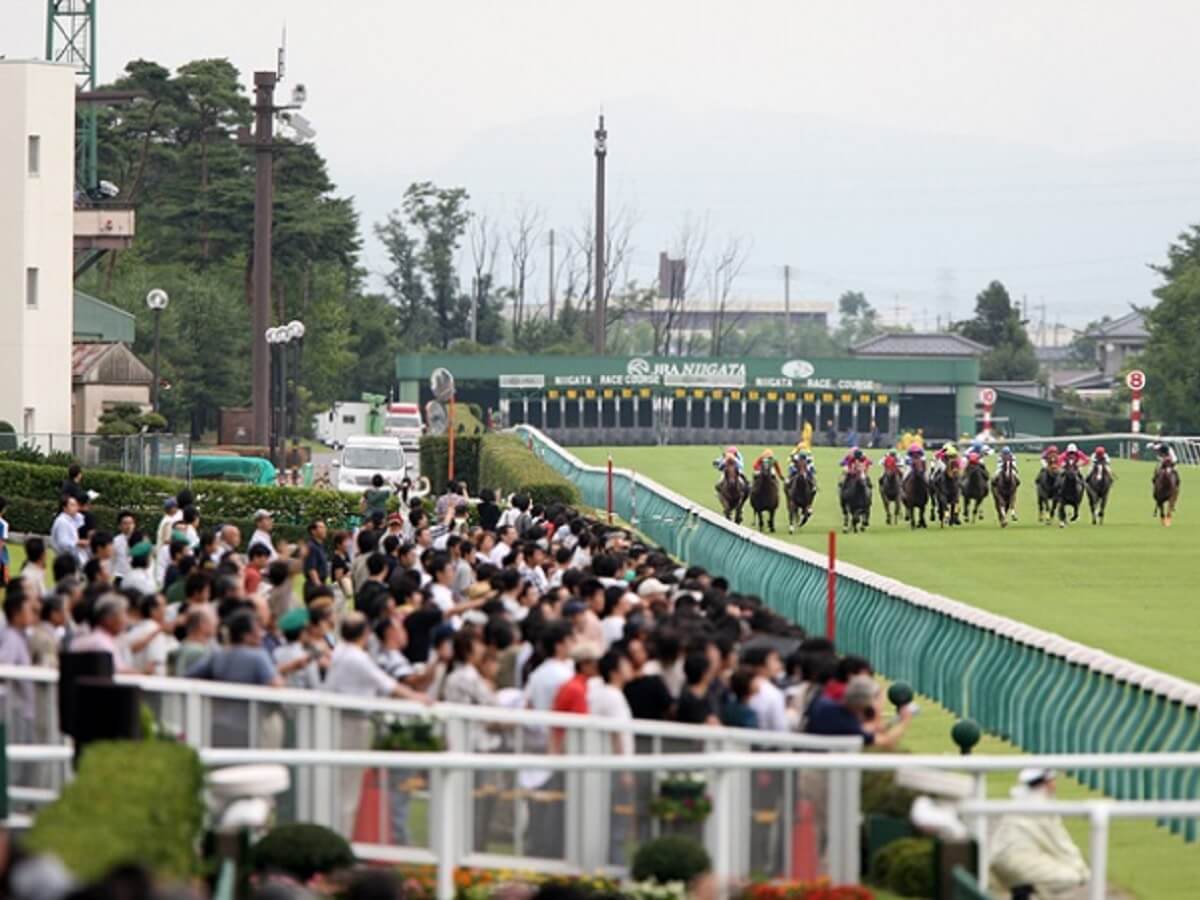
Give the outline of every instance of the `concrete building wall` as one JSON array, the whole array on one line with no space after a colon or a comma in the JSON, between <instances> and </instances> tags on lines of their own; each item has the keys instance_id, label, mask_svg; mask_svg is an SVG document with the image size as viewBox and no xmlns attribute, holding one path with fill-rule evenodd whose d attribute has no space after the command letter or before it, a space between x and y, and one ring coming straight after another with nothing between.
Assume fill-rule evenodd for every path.
<instances>
[{"instance_id":1,"label":"concrete building wall","mask_svg":"<svg viewBox=\"0 0 1200 900\"><path fill-rule=\"evenodd\" d=\"M73 270L74 114L75 78L72 67L35 61L0 60L0 323L0 418L13 424L17 431L68 432L71 428L71 377ZM28 272L36 268L37 308L27 306ZM37 137L36 172L30 172L30 137Z\"/></svg>"},{"instance_id":2,"label":"concrete building wall","mask_svg":"<svg viewBox=\"0 0 1200 900\"><path fill-rule=\"evenodd\" d=\"M150 409L150 387L146 385L118 385L81 383L74 386L73 397L73 415L72 430L77 433L94 433L98 430L100 416L113 406L123 403L132 403L141 406L145 412Z\"/></svg>"}]
</instances>

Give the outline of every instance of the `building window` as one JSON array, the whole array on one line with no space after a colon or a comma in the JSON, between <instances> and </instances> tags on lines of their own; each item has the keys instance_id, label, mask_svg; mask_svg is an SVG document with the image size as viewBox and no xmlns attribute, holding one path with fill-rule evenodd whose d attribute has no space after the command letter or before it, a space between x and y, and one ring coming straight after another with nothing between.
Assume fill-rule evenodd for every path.
<instances>
[{"instance_id":1,"label":"building window","mask_svg":"<svg viewBox=\"0 0 1200 900\"><path fill-rule=\"evenodd\" d=\"M27 308L34 309L38 308L39 269L35 267L29 267L26 271L26 292L25 299Z\"/></svg>"},{"instance_id":2,"label":"building window","mask_svg":"<svg viewBox=\"0 0 1200 900\"><path fill-rule=\"evenodd\" d=\"M23 417L23 433L27 435L35 433L35 409L31 407L25 407Z\"/></svg>"},{"instance_id":3,"label":"building window","mask_svg":"<svg viewBox=\"0 0 1200 900\"><path fill-rule=\"evenodd\" d=\"M28 172L29 176L40 176L40 135L28 135Z\"/></svg>"}]
</instances>

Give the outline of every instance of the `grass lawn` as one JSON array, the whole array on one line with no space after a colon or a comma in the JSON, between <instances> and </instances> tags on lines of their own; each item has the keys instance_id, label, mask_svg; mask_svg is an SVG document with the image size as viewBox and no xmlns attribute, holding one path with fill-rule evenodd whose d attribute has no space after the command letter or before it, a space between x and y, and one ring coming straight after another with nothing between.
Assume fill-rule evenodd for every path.
<instances>
[{"instance_id":1,"label":"grass lawn","mask_svg":"<svg viewBox=\"0 0 1200 900\"><path fill-rule=\"evenodd\" d=\"M1032 456L1021 459L1023 481L1018 502L1020 521L1001 531L992 506L982 523L950 529L910 530L906 524L887 527L877 495L869 532L838 537L840 558L897 579L1024 622L1188 679L1200 681L1200 604L1193 603L1200 576L1200 518L1189 509L1190 472L1184 471L1180 506L1173 527L1164 529L1151 515L1150 464L1118 460L1114 468L1116 477L1105 525L1092 527L1085 502L1078 522L1065 529L1037 524L1034 481L1039 465ZM717 478L710 461L718 454L718 447L624 447L574 450L585 462L602 465L611 451L616 465L630 468L712 508L719 509L713 488ZM816 451L820 487L813 518L800 535L786 533L786 507L777 516L778 537L824 553L829 528L841 527L836 488L840 453L823 447ZM761 447L742 447L748 465ZM786 448L776 447L782 464L786 466Z\"/></svg>"}]
</instances>

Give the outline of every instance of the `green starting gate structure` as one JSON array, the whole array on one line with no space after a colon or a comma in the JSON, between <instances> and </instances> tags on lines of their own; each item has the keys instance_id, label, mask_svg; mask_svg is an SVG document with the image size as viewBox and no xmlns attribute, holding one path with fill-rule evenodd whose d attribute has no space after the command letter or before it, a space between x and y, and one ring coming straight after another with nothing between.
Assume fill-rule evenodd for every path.
<instances>
[{"instance_id":1,"label":"green starting gate structure","mask_svg":"<svg viewBox=\"0 0 1200 900\"><path fill-rule=\"evenodd\" d=\"M865 655L886 678L907 681L960 717L972 717L984 730L1032 753L1072 753L1200 751L1200 686L1086 646L840 561L836 565L836 640L840 651ZM777 612L817 635L826 629L827 557L732 524L696 503L630 471L613 470L613 511L679 558L723 574L742 593L758 594ZM1176 800L1200 798L1200 770L1147 768L1124 771L1078 771L1069 773L1088 786L1122 800ZM515 430L543 460L578 486L586 504L605 509L609 485L606 469L586 465L537 429L522 425ZM1197 835L1196 820L1163 820L1160 824L1194 842Z\"/></svg>"}]
</instances>

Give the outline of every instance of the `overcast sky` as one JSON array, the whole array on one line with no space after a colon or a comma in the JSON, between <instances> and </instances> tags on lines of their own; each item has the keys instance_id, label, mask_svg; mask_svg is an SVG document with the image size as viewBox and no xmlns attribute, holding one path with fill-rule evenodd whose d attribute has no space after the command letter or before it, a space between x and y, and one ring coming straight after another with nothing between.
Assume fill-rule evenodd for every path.
<instances>
[{"instance_id":1,"label":"overcast sky","mask_svg":"<svg viewBox=\"0 0 1200 900\"><path fill-rule=\"evenodd\" d=\"M862 288L888 315L931 326L937 316L966 315L976 291L995 277L1035 308L1045 302L1048 320L1076 323L1147 300L1156 280L1145 264L1160 259L1170 237L1200 217L1200 115L1196 116L1194 35L1200 31L1200 5L1190 0L1145 0L1136 4L1027 0L987 4L950 0L833 3L675 0L503 0L411 2L300 0L101 0L99 55L102 80L111 80L131 58L144 57L171 66L199 57L228 56L249 80L254 68L270 68L286 21L289 83L304 81L310 97L306 110L341 191L355 195L366 226L382 217L413 179L466 186L478 207L503 220L520 203L540 207L560 234L577 227L591 206L591 129L602 106L610 131L610 204L634 212L633 275L645 281L685 215L707 216L714 244L733 234L753 244L738 290L747 297L771 301L781 294L783 264L793 266L793 298L833 301L843 289ZM35 56L44 45L42 0L8 0L0 14L0 55ZM375 271L384 263L370 241L365 261Z\"/></svg>"}]
</instances>

